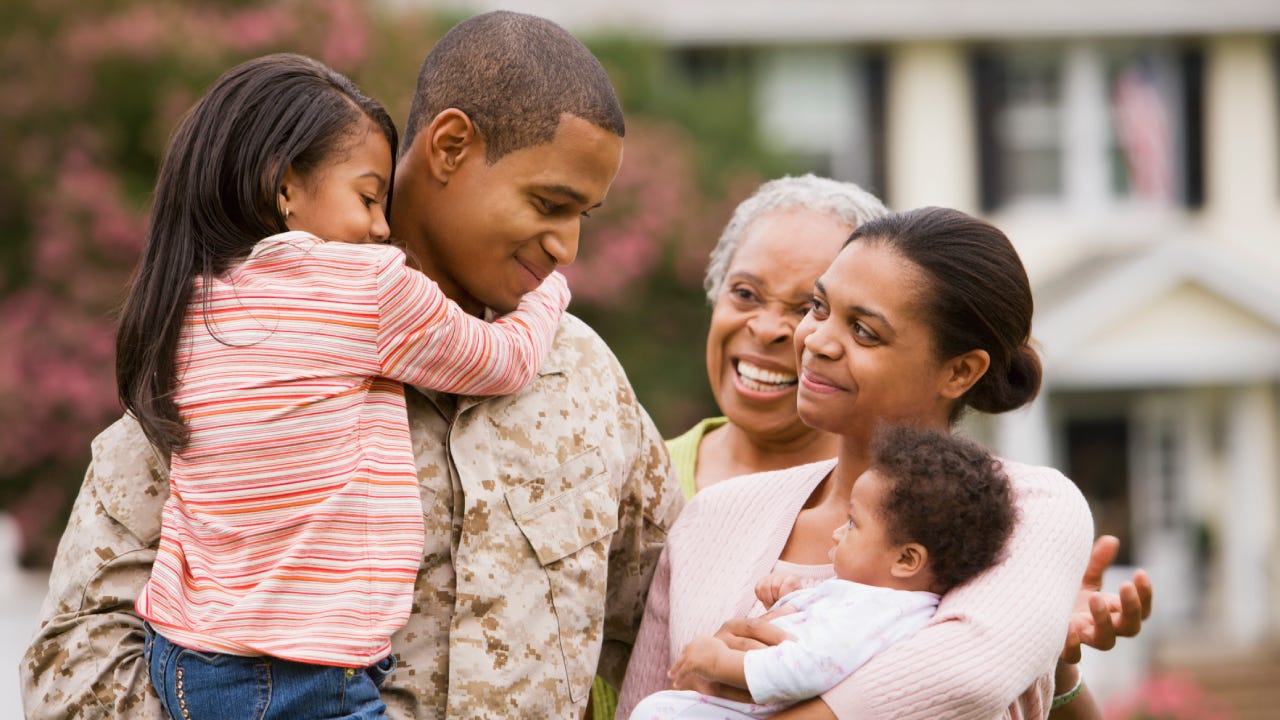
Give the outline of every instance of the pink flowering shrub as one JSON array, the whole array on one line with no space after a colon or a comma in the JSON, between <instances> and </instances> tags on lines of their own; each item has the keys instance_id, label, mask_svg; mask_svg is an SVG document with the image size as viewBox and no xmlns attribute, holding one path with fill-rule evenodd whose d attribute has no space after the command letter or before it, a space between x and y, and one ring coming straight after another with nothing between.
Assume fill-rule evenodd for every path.
<instances>
[{"instance_id":1,"label":"pink flowering shrub","mask_svg":"<svg viewBox=\"0 0 1280 720\"><path fill-rule=\"evenodd\" d=\"M120 414L114 382L114 314L143 241L147 200L165 141L182 114L216 76L242 59L285 49L313 55L346 72L357 70L369 54L372 20L366 3L355 0L249 2L143 2L82 3L69 0L9 0L0 15L0 145L9 157L0 167L0 428L0 505L17 517L31 562L49 559L62 517L87 462L90 439Z\"/></svg>"},{"instance_id":2,"label":"pink flowering shrub","mask_svg":"<svg viewBox=\"0 0 1280 720\"><path fill-rule=\"evenodd\" d=\"M652 275L659 267L669 246L677 244L684 234L695 210L689 137L680 128L662 123L633 121L628 129L624 161L608 195L604 206L591 212L591 218L583 221L578 260L563 270L577 299L602 307L615 307L625 303L637 282Z\"/></svg>"},{"instance_id":3,"label":"pink flowering shrub","mask_svg":"<svg viewBox=\"0 0 1280 720\"><path fill-rule=\"evenodd\" d=\"M1104 717L1108 720L1230 720L1231 714L1226 705L1209 695L1189 676L1176 673L1160 673L1146 678L1132 691L1107 703L1104 708Z\"/></svg>"},{"instance_id":4,"label":"pink flowering shrub","mask_svg":"<svg viewBox=\"0 0 1280 720\"><path fill-rule=\"evenodd\" d=\"M114 383L114 317L145 235L147 204L165 143L184 113L218 75L243 59L279 50L311 55L346 73L404 123L422 57L456 18L440 19L427 9L358 0L191 0L117 0L95 4L72 0L5 0L0 7L0 137L7 161L0 163L0 429L0 509L14 514L22 528L30 562L50 560L67 509L88 462L90 440L121 414ZM735 204L780 168L763 169L745 97L691 87L673 73L660 46L639 42L584 38L609 69L627 113L626 158L605 205L584 222L578 263L569 270L575 298L572 310L597 328L614 349L660 428L670 435L712 410L701 355L708 311L700 286L707 256Z\"/></svg>"},{"instance_id":5,"label":"pink flowering shrub","mask_svg":"<svg viewBox=\"0 0 1280 720\"><path fill-rule=\"evenodd\" d=\"M668 120L628 118L624 161L603 205L583 221L577 260L563 270L574 293L570 310L596 329L618 356L640 398L664 434L673 435L714 410L706 376L703 345L709 312L702 285L709 254L734 207L760 183L757 177L744 172L735 174L728 191L707 192L697 181L693 134L687 129Z\"/></svg>"}]
</instances>

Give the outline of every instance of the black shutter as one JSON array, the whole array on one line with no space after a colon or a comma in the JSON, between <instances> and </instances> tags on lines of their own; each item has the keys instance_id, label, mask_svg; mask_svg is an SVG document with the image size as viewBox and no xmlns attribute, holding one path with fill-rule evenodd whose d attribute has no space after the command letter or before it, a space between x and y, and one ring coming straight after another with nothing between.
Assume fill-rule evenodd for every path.
<instances>
[{"instance_id":1,"label":"black shutter","mask_svg":"<svg viewBox=\"0 0 1280 720\"><path fill-rule=\"evenodd\" d=\"M888 187L887 148L887 91L886 86L887 62L883 53L870 53L864 64L866 87L868 133L869 147L865 150L871 154L869 191L881 198L885 198Z\"/></svg>"},{"instance_id":2,"label":"black shutter","mask_svg":"<svg viewBox=\"0 0 1280 720\"><path fill-rule=\"evenodd\" d=\"M993 53L979 50L971 56L970 67L976 116L975 123L979 177L978 182L980 203L983 212L990 212L998 208L1003 200L1004 181L1000 160L1001 151L996 126L996 116L1003 100L1002 70L998 59Z\"/></svg>"},{"instance_id":3,"label":"black shutter","mask_svg":"<svg viewBox=\"0 0 1280 720\"><path fill-rule=\"evenodd\" d=\"M1184 159L1181 170L1182 174L1183 204L1189 209L1197 209L1203 206L1205 190L1204 185L1204 53L1200 47L1189 47L1181 51L1178 60L1183 81L1182 103L1179 109L1183 134Z\"/></svg>"}]
</instances>

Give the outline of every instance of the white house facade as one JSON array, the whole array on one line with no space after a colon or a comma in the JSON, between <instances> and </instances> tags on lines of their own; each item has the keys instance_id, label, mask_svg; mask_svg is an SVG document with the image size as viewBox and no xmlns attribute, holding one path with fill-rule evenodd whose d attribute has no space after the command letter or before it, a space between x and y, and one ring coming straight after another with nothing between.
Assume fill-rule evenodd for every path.
<instances>
[{"instance_id":1,"label":"white house facade","mask_svg":"<svg viewBox=\"0 0 1280 720\"><path fill-rule=\"evenodd\" d=\"M881 194L892 208L949 205L987 216L1013 238L1032 276L1046 375L1044 391L1032 408L971 427L1009 457L1063 467L1090 497L1099 531L1120 535L1124 562L1149 569L1157 588L1157 612L1138 640L1085 659L1092 683L1104 695L1127 686L1152 667L1175 667L1196 657L1241 658L1253 668L1280 643L1280 195L1280 3L1273 0L1079 0L1069 3L1009 0L632 0L604 3L583 0L459 1L439 4L476 11L503 7L543 14L582 34L617 28L650 33L678 52L730 49L750 53L761 131L832 177L857 181ZM1272 660L1252 684L1271 687L1237 703L1238 717L1268 717L1280 701L1280 661Z\"/></svg>"}]
</instances>

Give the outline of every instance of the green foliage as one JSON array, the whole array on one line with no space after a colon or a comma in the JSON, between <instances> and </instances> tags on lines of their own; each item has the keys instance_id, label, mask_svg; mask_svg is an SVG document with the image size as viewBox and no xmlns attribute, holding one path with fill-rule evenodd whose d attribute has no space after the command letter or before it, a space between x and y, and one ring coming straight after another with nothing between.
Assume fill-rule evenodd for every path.
<instances>
[{"instance_id":1,"label":"green foliage","mask_svg":"<svg viewBox=\"0 0 1280 720\"><path fill-rule=\"evenodd\" d=\"M770 151L761 141L752 111L751 68L745 52L673 52L648 38L610 36L584 39L611 75L629 121L623 168L603 210L585 224L579 259L570 273L576 300L572 309L593 326L611 346L627 370L641 400L665 436L676 436L702 417L718 413L708 387L705 365L705 337L709 312L701 282L709 254L734 207L764 179L800 170L791 160ZM642 261L625 252L615 263L606 260L618 241L613 235L637 214L647 220L635 235L656 246ZM636 265L644 266L644 273L633 273Z\"/></svg>"},{"instance_id":2,"label":"green foliage","mask_svg":"<svg viewBox=\"0 0 1280 720\"><path fill-rule=\"evenodd\" d=\"M0 5L0 141L8 156L0 166L0 427L0 504L23 516L27 543L36 561L49 556L88 459L90 439L120 414L114 386L113 318L144 237L147 205L166 140L187 109L219 74L244 59L276 51L300 52L326 61L384 103L399 122L406 118L420 63L430 45L458 19L419 9L355 0L97 0L10 0ZM572 309L598 329L616 352L663 433L674 435L714 409L707 387L703 356L708 311L700 285L708 253L733 208L761 179L795 169L760 145L752 120L749 63L733 53L675 55L651 40L619 37L588 38L619 89L628 120L624 166L604 208L585 223L578 263L570 271L576 298Z\"/></svg>"},{"instance_id":3,"label":"green foliage","mask_svg":"<svg viewBox=\"0 0 1280 720\"><path fill-rule=\"evenodd\" d=\"M316 56L349 73L366 59L371 29L366 4L356 0L225 2L10 0L0 8L0 146L7 148L6 162L0 165L0 427L0 504L15 509L31 561L48 559L61 524L61 517L88 460L90 439L120 414L114 387L113 317L144 237L146 208L165 141L184 111L217 76L239 61L271 51L290 50Z\"/></svg>"},{"instance_id":4,"label":"green foliage","mask_svg":"<svg viewBox=\"0 0 1280 720\"><path fill-rule=\"evenodd\" d=\"M793 159L769 150L762 141L756 125L752 89L753 70L750 53L730 49L674 51L652 40L637 37L605 36L584 40L610 72L628 118L658 118L685 129L692 141L693 164L701 188L714 196L727 191L743 174L772 177L800 170Z\"/></svg>"}]
</instances>

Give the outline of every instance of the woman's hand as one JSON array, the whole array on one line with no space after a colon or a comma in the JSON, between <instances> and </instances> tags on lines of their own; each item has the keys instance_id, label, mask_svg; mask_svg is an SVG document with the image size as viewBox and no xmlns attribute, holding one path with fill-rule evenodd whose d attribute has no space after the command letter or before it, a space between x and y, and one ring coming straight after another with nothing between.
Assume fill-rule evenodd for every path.
<instances>
[{"instance_id":1,"label":"woman's hand","mask_svg":"<svg viewBox=\"0 0 1280 720\"><path fill-rule=\"evenodd\" d=\"M1067 636L1059 663L1075 664L1080 661L1082 644L1104 651L1114 648L1117 637L1134 637L1140 633L1142 622L1151 614L1153 589L1149 576L1141 569L1137 570L1132 579L1122 584L1117 595L1101 592L1103 574L1114 560L1119 548L1119 541L1115 536L1103 535L1096 539L1069 624Z\"/></svg>"},{"instance_id":2,"label":"woman's hand","mask_svg":"<svg viewBox=\"0 0 1280 720\"><path fill-rule=\"evenodd\" d=\"M737 618L726 621L715 635L731 649L745 651L773 646L793 637L768 621L764 616L754 618Z\"/></svg>"},{"instance_id":3,"label":"woman's hand","mask_svg":"<svg viewBox=\"0 0 1280 720\"><path fill-rule=\"evenodd\" d=\"M1114 560L1119 548L1119 541L1115 536L1103 535L1095 541L1070 620L1066 640L1055 670L1055 696L1067 693L1080 682L1079 663L1083 644L1105 652L1114 647L1117 637L1134 637L1140 632L1142 623L1151 613L1153 589L1149 577L1143 570L1136 570L1133 579L1122 584L1118 596L1100 592L1104 572ZM1075 699L1050 712L1050 720L1100 720L1102 716L1098 704L1086 685Z\"/></svg>"}]
</instances>

